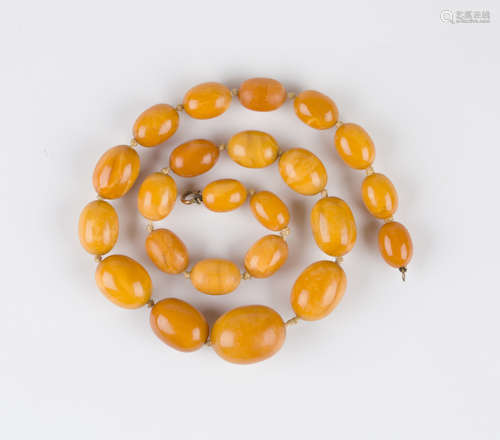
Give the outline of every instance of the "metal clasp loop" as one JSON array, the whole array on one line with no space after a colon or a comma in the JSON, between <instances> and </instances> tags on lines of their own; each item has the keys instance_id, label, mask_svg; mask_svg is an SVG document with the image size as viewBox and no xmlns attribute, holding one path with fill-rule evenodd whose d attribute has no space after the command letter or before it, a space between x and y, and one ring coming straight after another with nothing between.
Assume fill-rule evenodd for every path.
<instances>
[{"instance_id":1,"label":"metal clasp loop","mask_svg":"<svg viewBox=\"0 0 500 440\"><path fill-rule=\"evenodd\" d=\"M202 203L203 200L201 191L189 191L184 194L181 199L181 202L187 205L196 204L198 205Z\"/></svg>"}]
</instances>

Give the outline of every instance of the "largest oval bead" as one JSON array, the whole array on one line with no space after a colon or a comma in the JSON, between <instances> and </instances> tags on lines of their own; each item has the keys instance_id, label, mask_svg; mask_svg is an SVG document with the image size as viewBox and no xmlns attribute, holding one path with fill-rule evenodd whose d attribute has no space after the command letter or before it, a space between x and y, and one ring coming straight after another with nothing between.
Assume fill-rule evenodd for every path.
<instances>
[{"instance_id":1,"label":"largest oval bead","mask_svg":"<svg viewBox=\"0 0 500 440\"><path fill-rule=\"evenodd\" d=\"M207 339L209 330L207 321L201 313L194 307L185 301L175 298L167 298L156 303L152 308L150 314L150 324L154 332L164 343L177 350L184 352L192 352L202 347Z\"/></svg>"},{"instance_id":2,"label":"largest oval bead","mask_svg":"<svg viewBox=\"0 0 500 440\"><path fill-rule=\"evenodd\" d=\"M398 198L396 190L393 184L385 175L378 173L374 173L364 178L362 185L362 198L366 208L375 217L383 219L391 217L397 209L398 205Z\"/></svg>"},{"instance_id":3,"label":"largest oval bead","mask_svg":"<svg viewBox=\"0 0 500 440\"><path fill-rule=\"evenodd\" d=\"M178 128L179 118L177 111L171 106L167 104L157 104L144 111L137 119L134 124L133 131L135 140L141 145L145 147L153 147L158 145L165 141L173 135Z\"/></svg>"},{"instance_id":4,"label":"largest oval bead","mask_svg":"<svg viewBox=\"0 0 500 440\"><path fill-rule=\"evenodd\" d=\"M284 322L278 313L269 307L258 305L250 305L236 308L219 317L213 327L210 338L211 346L220 357L229 362L240 364L247 364L259 362L272 356L281 348L285 340L286 332Z\"/></svg>"},{"instance_id":5,"label":"largest oval bead","mask_svg":"<svg viewBox=\"0 0 500 440\"><path fill-rule=\"evenodd\" d=\"M345 273L341 267L335 262L325 260L316 262L307 267L298 277L293 286L290 299L292 307L296 315L301 319L310 321L322 319L331 313L343 297L347 284Z\"/></svg>"},{"instance_id":6,"label":"largest oval bead","mask_svg":"<svg viewBox=\"0 0 500 440\"><path fill-rule=\"evenodd\" d=\"M297 95L294 101L294 108L297 115L302 121L311 127L317 129L322 130L330 128L334 126L338 119L338 110L333 100L332 100L327 96L317 91L311 90L306 90Z\"/></svg>"},{"instance_id":7,"label":"largest oval bead","mask_svg":"<svg viewBox=\"0 0 500 440\"><path fill-rule=\"evenodd\" d=\"M139 190L137 206L140 213L147 219L154 221L160 220L164 218L170 213L174 206L177 195L177 189L176 184L172 177L161 172L156 172L149 175L143 182Z\"/></svg>"},{"instance_id":8,"label":"largest oval bead","mask_svg":"<svg viewBox=\"0 0 500 440\"><path fill-rule=\"evenodd\" d=\"M182 144L175 148L170 155L170 168L178 175L184 177L194 177L209 171L215 164L219 157L219 148L211 141L203 139L195 139Z\"/></svg>"},{"instance_id":9,"label":"largest oval bead","mask_svg":"<svg viewBox=\"0 0 500 440\"><path fill-rule=\"evenodd\" d=\"M318 157L308 150L301 148L295 148L285 152L281 157L279 163L280 174L285 182L290 188L299 193L305 195L313 195L318 193L323 190L327 183L327 173L325 167Z\"/></svg>"},{"instance_id":10,"label":"largest oval bead","mask_svg":"<svg viewBox=\"0 0 500 440\"><path fill-rule=\"evenodd\" d=\"M232 262L228 260L214 258L202 260L195 264L192 269L190 275L191 282L196 289L204 293L212 295L220 295L227 294L235 290L238 286L241 280L241 273L237 266Z\"/></svg>"},{"instance_id":11,"label":"largest oval bead","mask_svg":"<svg viewBox=\"0 0 500 440\"><path fill-rule=\"evenodd\" d=\"M253 244L247 253L244 262L247 271L253 278L265 278L270 276L280 269L287 259L288 255L288 246L285 240L281 237L277 235L268 235L263 237Z\"/></svg>"},{"instance_id":12,"label":"largest oval bead","mask_svg":"<svg viewBox=\"0 0 500 440\"><path fill-rule=\"evenodd\" d=\"M393 267L398 268L402 268L407 266L411 259L413 254L413 244L409 232L401 223L392 221L382 225L379 231L378 238L379 249L382 256L387 263Z\"/></svg>"},{"instance_id":13,"label":"largest oval bead","mask_svg":"<svg viewBox=\"0 0 500 440\"><path fill-rule=\"evenodd\" d=\"M279 146L273 137L265 132L253 130L248 130L236 134L232 136L228 143L227 148L228 153L232 160L242 166L250 168L261 168L269 166L275 161L278 156L279 150Z\"/></svg>"},{"instance_id":14,"label":"largest oval bead","mask_svg":"<svg viewBox=\"0 0 500 440\"><path fill-rule=\"evenodd\" d=\"M250 200L250 206L254 215L263 226L273 231L278 231L282 230L288 226L290 218L289 210L279 197L273 193L268 191L260 191L253 195Z\"/></svg>"},{"instance_id":15,"label":"largest oval bead","mask_svg":"<svg viewBox=\"0 0 500 440\"><path fill-rule=\"evenodd\" d=\"M111 255L100 262L96 270L95 276L97 285L103 294L112 302L121 307L131 309L138 308L144 305L150 300L152 288L152 283L148 273L138 262L129 257L122 255Z\"/></svg>"},{"instance_id":16,"label":"largest oval bead","mask_svg":"<svg viewBox=\"0 0 500 440\"><path fill-rule=\"evenodd\" d=\"M355 244L356 238L356 224L351 209L342 199L335 197L325 197L316 202L311 212L311 225L314 238L319 248L328 255L338 257L342 256L349 252Z\"/></svg>"},{"instance_id":17,"label":"largest oval bead","mask_svg":"<svg viewBox=\"0 0 500 440\"><path fill-rule=\"evenodd\" d=\"M79 238L82 245L87 252L96 255L102 255L108 253L114 246L118 238L119 230L119 223L118 216L115 210L109 203L100 200L96 200L87 204L82 211L79 220Z\"/></svg>"},{"instance_id":18,"label":"largest oval bead","mask_svg":"<svg viewBox=\"0 0 500 440\"><path fill-rule=\"evenodd\" d=\"M167 229L154 229L146 238L145 246L149 257L158 268L165 273L174 274L178 274L184 271L187 267L189 263L189 256L188 251L185 245L179 237L171 231Z\"/></svg>"},{"instance_id":19,"label":"largest oval bead","mask_svg":"<svg viewBox=\"0 0 500 440\"><path fill-rule=\"evenodd\" d=\"M375 148L372 140L368 133L359 125L352 123L344 123L336 131L334 139L337 152L347 165L355 169L365 169L372 164L375 158Z\"/></svg>"},{"instance_id":20,"label":"largest oval bead","mask_svg":"<svg viewBox=\"0 0 500 440\"><path fill-rule=\"evenodd\" d=\"M98 195L103 198L108 199L113 199L120 198L128 192L135 182L138 176L140 168L140 160L139 156L135 150L129 146L125 145L120 145L107 150L100 158L95 167L93 175L93 185Z\"/></svg>"},{"instance_id":21,"label":"largest oval bead","mask_svg":"<svg viewBox=\"0 0 500 440\"><path fill-rule=\"evenodd\" d=\"M232 179L222 179L210 183L203 189L202 194L203 202L208 209L217 212L226 212L236 209L244 203L247 197L247 192L245 187L238 180Z\"/></svg>"},{"instance_id":22,"label":"largest oval bead","mask_svg":"<svg viewBox=\"0 0 500 440\"><path fill-rule=\"evenodd\" d=\"M244 81L240 86L238 93L239 100L243 106L251 110L258 111L271 111L280 107L286 101L286 91L283 85L276 80L268 78L254 78Z\"/></svg>"},{"instance_id":23,"label":"largest oval bead","mask_svg":"<svg viewBox=\"0 0 500 440\"><path fill-rule=\"evenodd\" d=\"M184 109L189 116L198 119L207 119L217 117L226 111L231 103L232 97L230 90L222 84L215 82L207 82L198 85L192 88L185 94L183 102Z\"/></svg>"}]
</instances>

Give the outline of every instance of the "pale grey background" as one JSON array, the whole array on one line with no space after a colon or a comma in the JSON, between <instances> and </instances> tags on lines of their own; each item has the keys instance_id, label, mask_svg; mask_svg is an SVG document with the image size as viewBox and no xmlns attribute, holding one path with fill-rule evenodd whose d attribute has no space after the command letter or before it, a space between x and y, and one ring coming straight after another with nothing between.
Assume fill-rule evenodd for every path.
<instances>
[{"instance_id":1,"label":"pale grey background","mask_svg":"<svg viewBox=\"0 0 500 440\"><path fill-rule=\"evenodd\" d=\"M495 2L422 1L417 3L386 1L229 2L115 1L22 1L5 3L0 17L1 75L1 144L0 155L2 299L0 303L0 437L7 439L253 439L257 438L414 439L500 439L499 406L500 382L498 256L499 82L500 71L498 9ZM351 203L359 229L358 243L345 262L349 288L342 303L328 319L291 328L284 348L270 361L244 368L223 362L208 348L192 354L177 353L161 343L150 331L147 309L129 311L116 308L104 299L93 283L94 262L79 246L75 227L81 207L93 198L90 174L99 155L113 145L129 141L132 123L141 111L157 102L179 103L188 87L212 79L234 86L252 76L270 76L281 80L292 92L314 87L336 100L343 120L359 122L370 132L377 146L376 169L389 175L399 190L400 208L396 217L408 226L416 245L406 284L380 259L376 246L377 223L363 210L359 190L363 174L346 168L333 150L332 132L316 132L294 117L291 102L272 114L251 113L236 103L222 118L196 122L182 115L180 130L161 148L140 151L143 167L140 178L166 164L172 147L190 138L205 137L222 143L238 130L253 128L271 132L285 149L296 146L311 148L325 163L329 172L328 191ZM224 157L212 172L191 181L178 179L180 191L223 177L238 177L249 186L276 191L293 210L290 261L273 279L247 281L232 295L216 298L200 295L181 277L164 276L150 264L144 250L145 222L135 211L137 187L115 205L120 213L121 235L116 250L134 256L150 270L155 286L154 297L177 296L196 304L211 320L234 305L261 303L274 307L287 319L293 315L287 299L295 277L307 264L325 257L311 240L307 214L316 199L297 196L280 180L276 167L258 171L241 169ZM178 205L164 222L185 240L194 260L212 255L241 259L249 245L267 232L251 217L248 206L226 215ZM440 21L441 9L490 10L491 24L445 24Z\"/></svg>"}]
</instances>

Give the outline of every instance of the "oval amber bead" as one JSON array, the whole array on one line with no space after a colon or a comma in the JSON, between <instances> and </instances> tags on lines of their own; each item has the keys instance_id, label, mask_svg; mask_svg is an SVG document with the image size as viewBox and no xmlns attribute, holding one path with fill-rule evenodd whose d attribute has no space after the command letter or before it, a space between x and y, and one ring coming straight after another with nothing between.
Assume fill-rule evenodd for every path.
<instances>
[{"instance_id":1,"label":"oval amber bead","mask_svg":"<svg viewBox=\"0 0 500 440\"><path fill-rule=\"evenodd\" d=\"M150 317L150 324L154 332L164 343L177 350L184 352L192 352L202 347L208 338L208 324L205 318L198 310L188 303L182 300L175 298L167 298L158 302L151 308Z\"/></svg>"},{"instance_id":2,"label":"oval amber bead","mask_svg":"<svg viewBox=\"0 0 500 440\"><path fill-rule=\"evenodd\" d=\"M338 153L347 165L355 169L365 169L371 165L375 158L375 148L372 140L367 132L359 125L352 123L345 123L338 128L335 134L335 145Z\"/></svg>"},{"instance_id":3,"label":"oval amber bead","mask_svg":"<svg viewBox=\"0 0 500 440\"><path fill-rule=\"evenodd\" d=\"M170 230L166 229L155 229L147 236L145 245L148 255L155 265L162 271L171 274L178 274L184 271L187 267L189 263L189 255L186 247L180 238Z\"/></svg>"},{"instance_id":4,"label":"oval amber bead","mask_svg":"<svg viewBox=\"0 0 500 440\"><path fill-rule=\"evenodd\" d=\"M144 111L137 119L134 124L133 133L135 140L141 145L145 147L153 147L162 143L172 136L178 128L179 118L177 111L171 106L167 104L157 104Z\"/></svg>"},{"instance_id":5,"label":"oval amber bead","mask_svg":"<svg viewBox=\"0 0 500 440\"><path fill-rule=\"evenodd\" d=\"M413 246L411 238L406 228L400 222L390 222L383 224L379 231L378 238L379 249L382 256L387 263L393 267L398 268L405 268L412 258L413 252Z\"/></svg>"},{"instance_id":6,"label":"oval amber bead","mask_svg":"<svg viewBox=\"0 0 500 440\"><path fill-rule=\"evenodd\" d=\"M108 253L114 246L118 238L119 230L119 223L118 216L113 206L106 202L98 199L87 204L82 211L79 220L79 238L82 245L87 252L96 255L102 255Z\"/></svg>"},{"instance_id":7,"label":"oval amber bead","mask_svg":"<svg viewBox=\"0 0 500 440\"><path fill-rule=\"evenodd\" d=\"M220 357L229 362L240 364L249 364L264 360L275 354L282 346L285 340L286 332L284 322L278 313L269 307L258 305L253 305L235 308L218 318L213 327L210 338L211 346Z\"/></svg>"},{"instance_id":8,"label":"oval amber bead","mask_svg":"<svg viewBox=\"0 0 500 440\"><path fill-rule=\"evenodd\" d=\"M328 255L338 257L342 256L349 252L355 244L356 238L356 224L351 209L342 199L335 197L326 197L319 200L313 207L311 214L311 225L314 238L319 248Z\"/></svg>"},{"instance_id":9,"label":"oval amber bead","mask_svg":"<svg viewBox=\"0 0 500 440\"><path fill-rule=\"evenodd\" d=\"M148 273L138 262L124 255L111 255L101 261L97 267L95 275L97 285L103 294L112 302L119 306L130 309L138 308L146 304L150 300L152 288L152 283Z\"/></svg>"},{"instance_id":10,"label":"oval amber bead","mask_svg":"<svg viewBox=\"0 0 500 440\"><path fill-rule=\"evenodd\" d=\"M290 188L299 193L305 195L313 195L322 191L327 183L327 173L325 167L318 157L308 150L301 148L295 148L285 152L281 157L279 163L280 174L285 182Z\"/></svg>"},{"instance_id":11,"label":"oval amber bead","mask_svg":"<svg viewBox=\"0 0 500 440\"><path fill-rule=\"evenodd\" d=\"M132 148L125 145L120 145L107 150L100 158L96 165L93 175L93 185L98 195L103 198L110 199L120 198L128 192L135 182L138 176L140 168L140 158L136 151Z\"/></svg>"},{"instance_id":12,"label":"oval amber bead","mask_svg":"<svg viewBox=\"0 0 500 440\"><path fill-rule=\"evenodd\" d=\"M268 78L255 78L244 81L240 86L238 93L239 99L242 105L250 110L259 111L271 111L280 107L285 101L287 96L284 86L276 80Z\"/></svg>"},{"instance_id":13,"label":"oval amber bead","mask_svg":"<svg viewBox=\"0 0 500 440\"><path fill-rule=\"evenodd\" d=\"M219 157L219 149L212 141L201 139L195 139L182 144L175 148L170 155L169 167L178 175L184 177L192 177L200 175L210 170L215 164Z\"/></svg>"},{"instance_id":14,"label":"oval amber bead","mask_svg":"<svg viewBox=\"0 0 500 440\"><path fill-rule=\"evenodd\" d=\"M268 191L260 191L253 195L250 200L250 206L254 215L263 226L273 231L278 231L282 230L288 226L290 218L290 215L287 206L282 202L280 198L273 193Z\"/></svg>"},{"instance_id":15,"label":"oval amber bead","mask_svg":"<svg viewBox=\"0 0 500 440\"><path fill-rule=\"evenodd\" d=\"M277 159L279 152L279 146L272 136L264 132L253 130L249 130L238 133L231 137L228 143L227 148L228 153L232 160L242 166L250 168L262 168L270 165Z\"/></svg>"},{"instance_id":16,"label":"oval amber bead","mask_svg":"<svg viewBox=\"0 0 500 440\"><path fill-rule=\"evenodd\" d=\"M222 179L210 183L202 190L202 198L206 207L211 210L217 212L226 212L236 209L244 203L247 197L247 192L245 187L238 180L230 179Z\"/></svg>"},{"instance_id":17,"label":"oval amber bead","mask_svg":"<svg viewBox=\"0 0 500 440\"><path fill-rule=\"evenodd\" d=\"M198 119L208 119L216 117L220 115L226 111L230 105L232 98L230 90L222 84L215 82L207 82L198 85L192 88L185 94L183 102L184 109L189 116Z\"/></svg>"},{"instance_id":18,"label":"oval amber bead","mask_svg":"<svg viewBox=\"0 0 500 440\"><path fill-rule=\"evenodd\" d=\"M212 258L199 261L193 267L190 274L190 278L193 285L196 289L204 293L212 295L221 295L229 293L235 290L238 286L241 280L241 273L237 266L231 261L223 259Z\"/></svg>"},{"instance_id":19,"label":"oval amber bead","mask_svg":"<svg viewBox=\"0 0 500 440\"><path fill-rule=\"evenodd\" d=\"M174 206L177 195L177 189L176 184L172 177L160 172L156 172L149 175L143 182L139 190L138 197L138 211L147 219L154 221L160 220L166 217L170 213Z\"/></svg>"},{"instance_id":20,"label":"oval amber bead","mask_svg":"<svg viewBox=\"0 0 500 440\"><path fill-rule=\"evenodd\" d=\"M331 313L343 297L347 284L345 272L337 263L330 261L318 261L307 267L299 276L293 286L290 299L292 307L295 313L299 318L310 321L322 319Z\"/></svg>"},{"instance_id":21,"label":"oval amber bead","mask_svg":"<svg viewBox=\"0 0 500 440\"><path fill-rule=\"evenodd\" d=\"M321 130L328 129L334 126L338 120L338 110L334 101L327 96L319 92L312 90L307 90L297 95L294 101L294 108L297 115L303 122L313 128Z\"/></svg>"},{"instance_id":22,"label":"oval amber bead","mask_svg":"<svg viewBox=\"0 0 500 440\"><path fill-rule=\"evenodd\" d=\"M288 246L285 240L281 237L277 235L268 235L263 237L253 244L247 253L244 262L246 270L252 277L259 278L265 278L270 276L280 269L287 259L288 255Z\"/></svg>"},{"instance_id":23,"label":"oval amber bead","mask_svg":"<svg viewBox=\"0 0 500 440\"><path fill-rule=\"evenodd\" d=\"M398 198L396 189L390 180L385 175L378 173L373 173L365 178L362 184L362 196L365 206L372 215L378 218L383 219L391 217L397 209L398 205Z\"/></svg>"}]
</instances>

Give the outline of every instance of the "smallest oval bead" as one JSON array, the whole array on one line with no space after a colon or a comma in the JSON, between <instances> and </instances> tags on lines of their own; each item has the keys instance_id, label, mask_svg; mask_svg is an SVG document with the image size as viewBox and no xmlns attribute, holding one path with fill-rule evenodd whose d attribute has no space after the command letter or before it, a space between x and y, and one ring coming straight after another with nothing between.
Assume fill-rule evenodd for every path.
<instances>
[{"instance_id":1,"label":"smallest oval bead","mask_svg":"<svg viewBox=\"0 0 500 440\"><path fill-rule=\"evenodd\" d=\"M250 206L253 213L257 220L265 227L273 231L278 231L282 230L288 226L290 218L289 210L279 197L273 193L268 191L260 191L253 195L250 200Z\"/></svg>"},{"instance_id":2,"label":"smallest oval bead","mask_svg":"<svg viewBox=\"0 0 500 440\"><path fill-rule=\"evenodd\" d=\"M230 90L222 84L215 82L207 82L198 85L192 88L185 94L183 102L184 109L189 116L198 119L208 119L216 117L223 113L229 108L232 98Z\"/></svg>"},{"instance_id":3,"label":"smallest oval bead","mask_svg":"<svg viewBox=\"0 0 500 440\"><path fill-rule=\"evenodd\" d=\"M288 246L285 240L281 237L277 235L268 235L263 237L253 244L247 253L244 260L245 268L250 275L255 278L265 278L272 275L283 266L287 259L288 255Z\"/></svg>"},{"instance_id":4,"label":"smallest oval bead","mask_svg":"<svg viewBox=\"0 0 500 440\"><path fill-rule=\"evenodd\" d=\"M245 81L241 84L238 93L239 100L243 106L251 110L258 111L270 111L278 109L286 100L286 90L282 84L276 80L268 78L253 78Z\"/></svg>"},{"instance_id":5,"label":"smallest oval bead","mask_svg":"<svg viewBox=\"0 0 500 440\"><path fill-rule=\"evenodd\" d=\"M193 267L190 273L190 279L194 287L201 292L212 295L220 295L227 294L235 290L238 286L241 280L241 273L237 266L231 261L223 259L212 258L199 261Z\"/></svg>"},{"instance_id":6,"label":"smallest oval bead","mask_svg":"<svg viewBox=\"0 0 500 440\"><path fill-rule=\"evenodd\" d=\"M236 209L244 203L247 197L247 192L242 183L234 179L221 179L210 183L202 190L202 198L206 207L211 210L217 212L226 212Z\"/></svg>"},{"instance_id":7,"label":"smallest oval bead","mask_svg":"<svg viewBox=\"0 0 500 440\"><path fill-rule=\"evenodd\" d=\"M172 177L160 172L156 172L149 175L143 182L139 190L137 206L140 213L147 219L154 221L160 220L164 218L170 213L174 206L177 195L177 189L176 184Z\"/></svg>"},{"instance_id":8,"label":"smallest oval bead","mask_svg":"<svg viewBox=\"0 0 500 440\"><path fill-rule=\"evenodd\" d=\"M150 317L150 324L154 332L164 343L177 350L184 352L191 352L197 350L203 346L208 337L209 328L206 320L202 314L194 307L185 301L175 298L167 298L158 302L151 308Z\"/></svg>"},{"instance_id":9,"label":"smallest oval bead","mask_svg":"<svg viewBox=\"0 0 500 440\"><path fill-rule=\"evenodd\" d=\"M336 105L332 99L325 95L317 91L311 90L307 90L297 95L294 101L294 108L297 115L303 122L313 128L320 130L328 129L334 126L338 120L338 110Z\"/></svg>"},{"instance_id":10,"label":"smallest oval bead","mask_svg":"<svg viewBox=\"0 0 500 440\"><path fill-rule=\"evenodd\" d=\"M82 211L79 220L79 238L82 245L87 252L96 255L103 255L109 252L114 246L118 238L119 230L119 221L118 216L113 206L106 202L101 200L96 200L87 204Z\"/></svg>"},{"instance_id":11,"label":"smallest oval bead","mask_svg":"<svg viewBox=\"0 0 500 440\"><path fill-rule=\"evenodd\" d=\"M396 212L398 205L398 197L396 189L390 180L385 175L378 173L374 173L364 178L362 185L362 196L365 206L371 214L377 218L384 219L391 217Z\"/></svg>"},{"instance_id":12,"label":"smallest oval bead","mask_svg":"<svg viewBox=\"0 0 500 440\"><path fill-rule=\"evenodd\" d=\"M182 177L192 177L200 175L210 170L215 164L219 157L219 148L211 141L203 139L195 139L182 144L175 148L170 155L169 165L173 172Z\"/></svg>"},{"instance_id":13,"label":"smallest oval bead","mask_svg":"<svg viewBox=\"0 0 500 440\"><path fill-rule=\"evenodd\" d=\"M186 246L178 236L168 229L155 229L147 236L145 246L149 257L158 268L165 273L174 274L178 274L184 271L188 267L189 261L189 255Z\"/></svg>"},{"instance_id":14,"label":"smallest oval bead","mask_svg":"<svg viewBox=\"0 0 500 440\"><path fill-rule=\"evenodd\" d=\"M262 168L270 165L277 159L279 152L279 146L274 138L265 132L253 130L248 130L236 134L232 136L228 143L227 148L228 153L232 160L242 166L250 168Z\"/></svg>"},{"instance_id":15,"label":"smallest oval bead","mask_svg":"<svg viewBox=\"0 0 500 440\"><path fill-rule=\"evenodd\" d=\"M287 151L280 157L279 168L281 176L287 185L293 190L304 195L313 195L322 191L325 187L328 179L326 170L320 159L308 150L301 148L295 148Z\"/></svg>"},{"instance_id":16,"label":"smallest oval bead","mask_svg":"<svg viewBox=\"0 0 500 440\"><path fill-rule=\"evenodd\" d=\"M144 111L137 119L134 124L133 131L134 139L141 145L145 147L153 147L162 143L172 136L178 128L179 118L177 111L171 106L167 104L157 104Z\"/></svg>"},{"instance_id":17,"label":"smallest oval bead","mask_svg":"<svg viewBox=\"0 0 500 440\"><path fill-rule=\"evenodd\" d=\"M413 253L413 244L409 232L401 223L392 221L382 225L379 231L378 238L379 249L382 256L389 265L398 269L405 268L411 260Z\"/></svg>"},{"instance_id":18,"label":"smallest oval bead","mask_svg":"<svg viewBox=\"0 0 500 440\"><path fill-rule=\"evenodd\" d=\"M375 148L372 140L368 133L359 125L352 123L344 123L336 131L334 139L337 152L347 165L355 169L365 169L372 165L375 158Z\"/></svg>"}]
</instances>

